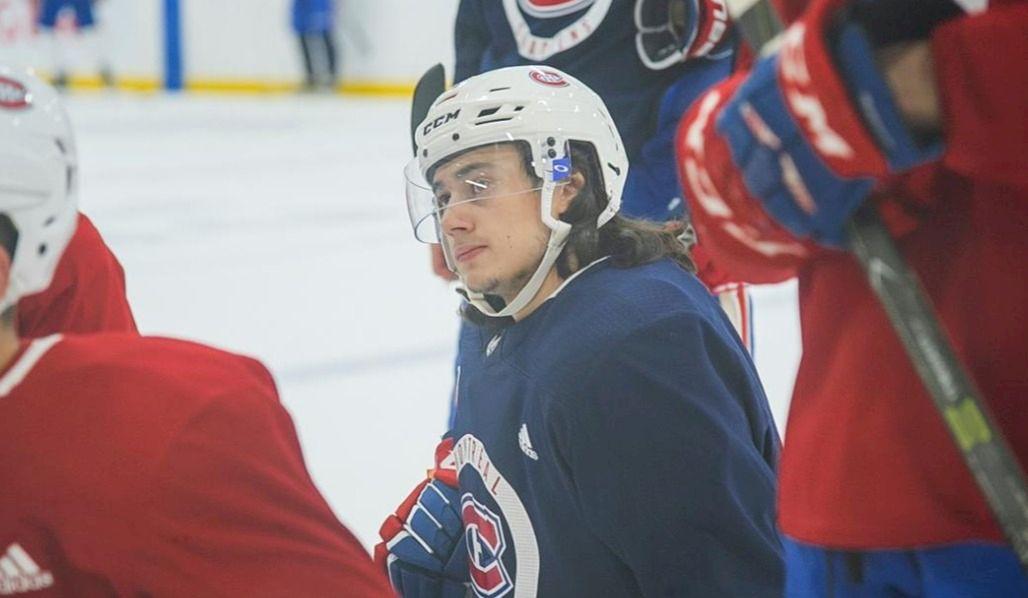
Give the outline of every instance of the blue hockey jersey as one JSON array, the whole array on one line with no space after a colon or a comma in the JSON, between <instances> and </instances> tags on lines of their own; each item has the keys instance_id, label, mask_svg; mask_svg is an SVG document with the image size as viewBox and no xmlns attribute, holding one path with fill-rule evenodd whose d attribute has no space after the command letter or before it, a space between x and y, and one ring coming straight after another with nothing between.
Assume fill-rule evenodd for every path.
<instances>
[{"instance_id":1,"label":"blue hockey jersey","mask_svg":"<svg viewBox=\"0 0 1028 598\"><path fill-rule=\"evenodd\" d=\"M292 25L295 32L299 34L314 34L329 31L333 28L335 11L334 0L293 0L291 13L292 17Z\"/></svg>"},{"instance_id":2,"label":"blue hockey jersey","mask_svg":"<svg viewBox=\"0 0 1028 598\"><path fill-rule=\"evenodd\" d=\"M621 269L602 261L582 271L531 315L494 335L474 326L463 336L457 386L458 404L453 430L464 526L468 538L472 586L478 596L697 596L780 596L783 582L781 547L774 523L775 477L779 439L755 368L723 312L700 281L666 258L650 265Z\"/></svg>"},{"instance_id":3,"label":"blue hockey jersey","mask_svg":"<svg viewBox=\"0 0 1028 598\"><path fill-rule=\"evenodd\" d=\"M455 30L455 83L493 69L517 65L544 64L558 68L578 78L603 98L623 138L630 165L622 209L627 216L659 220L681 217L683 206L674 163L673 136L680 112L663 124L658 122L658 113L662 103L685 107L712 84L731 73L731 59L697 60L658 71L650 69L639 58L635 45L634 0L460 0ZM675 83L674 98L664 99L665 92Z\"/></svg>"}]
</instances>

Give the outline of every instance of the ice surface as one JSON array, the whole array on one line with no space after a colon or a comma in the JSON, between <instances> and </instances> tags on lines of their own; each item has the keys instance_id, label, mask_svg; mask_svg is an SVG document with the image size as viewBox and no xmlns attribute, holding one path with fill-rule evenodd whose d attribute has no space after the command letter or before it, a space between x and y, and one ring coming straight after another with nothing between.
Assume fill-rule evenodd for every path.
<instances>
[{"instance_id":1,"label":"ice surface","mask_svg":"<svg viewBox=\"0 0 1028 598\"><path fill-rule=\"evenodd\" d=\"M341 519L369 546L374 543L379 524L431 465L432 450L445 425L456 329L456 295L430 273L427 249L413 240L403 201L402 168L410 153L406 101L343 99L323 96L234 98L98 94L69 97L68 105L78 135L83 210L92 217L126 269L130 299L143 332L188 338L261 358L275 374L284 401L295 420L313 478ZM799 349L794 284L757 290L757 360L775 413L782 425Z\"/></svg>"}]
</instances>

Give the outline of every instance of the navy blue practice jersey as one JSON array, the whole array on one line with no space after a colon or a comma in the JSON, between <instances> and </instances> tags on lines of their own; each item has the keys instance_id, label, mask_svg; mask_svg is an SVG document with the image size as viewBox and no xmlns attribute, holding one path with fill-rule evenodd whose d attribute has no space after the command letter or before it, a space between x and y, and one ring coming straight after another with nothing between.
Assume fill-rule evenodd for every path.
<instances>
[{"instance_id":1,"label":"navy blue practice jersey","mask_svg":"<svg viewBox=\"0 0 1028 598\"><path fill-rule=\"evenodd\" d=\"M762 388L750 358L716 301L696 278L665 258L649 265L620 269L605 261L587 268L527 318L496 334L474 327L463 336L457 386L457 411L453 430L472 585L477 595L492 598L503 596L779 596L784 582L781 546L775 526L775 476L780 442Z\"/></svg>"}]
</instances>

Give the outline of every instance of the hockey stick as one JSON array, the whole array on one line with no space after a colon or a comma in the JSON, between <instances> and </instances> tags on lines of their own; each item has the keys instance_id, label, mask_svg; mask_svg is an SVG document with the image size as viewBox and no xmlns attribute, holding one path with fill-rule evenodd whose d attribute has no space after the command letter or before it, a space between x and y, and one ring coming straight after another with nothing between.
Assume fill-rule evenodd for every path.
<instances>
[{"instance_id":1,"label":"hockey stick","mask_svg":"<svg viewBox=\"0 0 1028 598\"><path fill-rule=\"evenodd\" d=\"M1023 568L1028 569L1028 495L1024 475L967 369L960 361L940 325L926 292L904 259L872 204L867 201L847 224L850 248L862 264L869 282L884 308L909 357L935 404L992 511L1019 558ZM729 12L745 40L754 48L762 51L776 46L776 37L785 29L770 0L726 0Z\"/></svg>"},{"instance_id":2,"label":"hockey stick","mask_svg":"<svg viewBox=\"0 0 1028 598\"><path fill-rule=\"evenodd\" d=\"M445 90L445 70L442 64L438 63L428 69L421 77L417 83L413 94L411 112L411 141L414 154L417 153L416 133L418 127L426 117L433 103Z\"/></svg>"}]
</instances>

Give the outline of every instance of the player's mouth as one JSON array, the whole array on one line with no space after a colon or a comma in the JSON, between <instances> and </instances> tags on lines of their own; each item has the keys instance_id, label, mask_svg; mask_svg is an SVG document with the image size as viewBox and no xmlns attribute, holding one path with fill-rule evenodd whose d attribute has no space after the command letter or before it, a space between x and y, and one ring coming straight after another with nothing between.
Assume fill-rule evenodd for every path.
<instances>
[{"instance_id":1,"label":"player's mouth","mask_svg":"<svg viewBox=\"0 0 1028 598\"><path fill-rule=\"evenodd\" d=\"M455 258L458 263L465 263L470 261L487 249L487 245L468 245L466 246L458 247L455 252Z\"/></svg>"}]
</instances>

